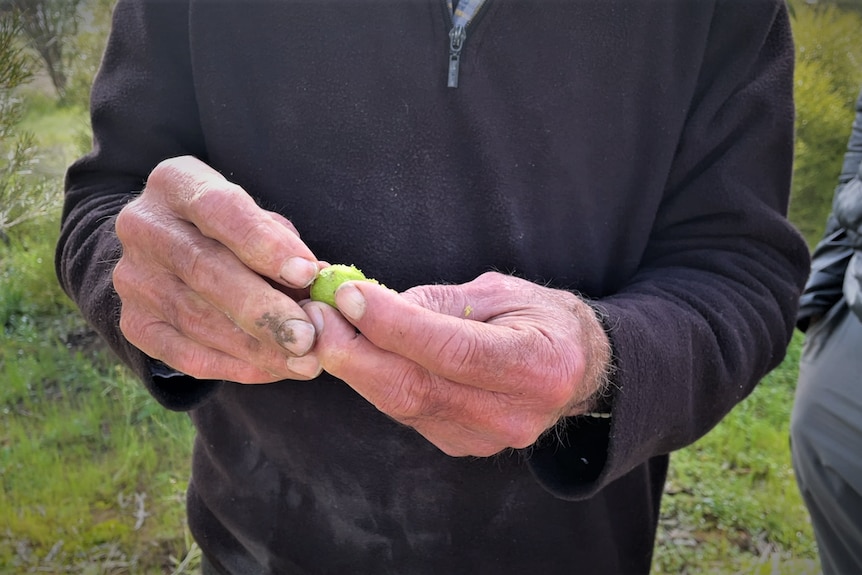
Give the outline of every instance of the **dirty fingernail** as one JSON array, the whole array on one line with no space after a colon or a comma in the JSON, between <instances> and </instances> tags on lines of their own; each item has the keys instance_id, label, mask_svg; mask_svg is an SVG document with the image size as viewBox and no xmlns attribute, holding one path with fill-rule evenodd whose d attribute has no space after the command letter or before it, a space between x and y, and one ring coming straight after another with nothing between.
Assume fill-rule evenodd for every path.
<instances>
[{"instance_id":1,"label":"dirty fingernail","mask_svg":"<svg viewBox=\"0 0 862 575\"><path fill-rule=\"evenodd\" d=\"M311 379L318 376L322 372L322 368L316 356L312 355L308 355L301 357L287 358L287 365L290 370L298 375Z\"/></svg>"},{"instance_id":2,"label":"dirty fingernail","mask_svg":"<svg viewBox=\"0 0 862 575\"><path fill-rule=\"evenodd\" d=\"M296 319L290 319L282 323L276 331L274 335L277 343L290 353L296 356L301 356L307 353L313 346L315 334L315 328L311 323Z\"/></svg>"},{"instance_id":3,"label":"dirty fingernail","mask_svg":"<svg viewBox=\"0 0 862 575\"><path fill-rule=\"evenodd\" d=\"M308 287L314 280L318 272L318 267L316 263L301 257L292 257L285 262L280 271L280 277L290 285L302 288Z\"/></svg>"},{"instance_id":4,"label":"dirty fingernail","mask_svg":"<svg viewBox=\"0 0 862 575\"><path fill-rule=\"evenodd\" d=\"M360 291L351 283L344 283L336 291L335 297L338 309L342 314L353 320L360 320L366 311L366 300Z\"/></svg>"}]
</instances>

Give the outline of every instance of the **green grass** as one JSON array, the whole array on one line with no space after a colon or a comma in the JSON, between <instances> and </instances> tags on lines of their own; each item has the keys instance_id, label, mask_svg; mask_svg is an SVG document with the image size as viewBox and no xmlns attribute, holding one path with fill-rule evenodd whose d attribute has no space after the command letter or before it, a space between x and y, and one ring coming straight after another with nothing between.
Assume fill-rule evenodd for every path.
<instances>
[{"instance_id":1,"label":"green grass","mask_svg":"<svg viewBox=\"0 0 862 575\"><path fill-rule=\"evenodd\" d=\"M84 573L181 573L194 566L195 550L186 531L183 504L193 432L186 416L160 409L139 384L91 335L53 279L52 252L56 236L55 226L45 222L17 230L10 245L0 245L0 414L0 537L0 573L35 571ZM180 569L176 569L184 557L192 560Z\"/></svg>"},{"instance_id":2,"label":"green grass","mask_svg":"<svg viewBox=\"0 0 862 575\"><path fill-rule=\"evenodd\" d=\"M802 336L797 331L782 365L766 377L750 396L706 436L692 446L673 455L671 469L662 508L661 526L654 567L655 573L815 573L819 570L814 539L809 519L795 483L789 449L789 421L797 375Z\"/></svg>"},{"instance_id":3,"label":"green grass","mask_svg":"<svg viewBox=\"0 0 862 575\"><path fill-rule=\"evenodd\" d=\"M61 176L70 162L83 152L90 142L90 134L87 110L74 106L59 106L52 97L37 89L29 88L23 91L26 104L25 113L20 128L34 134L41 153L40 173L51 176Z\"/></svg>"},{"instance_id":4,"label":"green grass","mask_svg":"<svg viewBox=\"0 0 862 575\"><path fill-rule=\"evenodd\" d=\"M192 430L186 416L161 409L134 378L95 341L53 279L52 252L57 226L45 221L17 231L10 246L0 245L0 414L0 558L0 573L36 570L81 573L186 573L197 564L197 552L185 527L183 496L188 476ZM797 333L785 362L718 426L698 443L674 455L662 509L654 573L817 573L813 534L793 478L788 445L788 430L801 338Z\"/></svg>"},{"instance_id":5,"label":"green grass","mask_svg":"<svg viewBox=\"0 0 862 575\"><path fill-rule=\"evenodd\" d=\"M0 243L0 524L0 573L39 572L116 575L195 572L200 555L185 526L183 495L187 482L193 430L186 416L161 409L139 384L96 340L57 285L53 270L53 247L58 233L55 217L12 230L10 245ZM720 424L697 444L674 454L662 508L654 566L655 574L698 573L803 574L819 572L811 527L793 478L788 442L789 424L801 339L797 333L784 363ZM43 146L79 149L82 111L59 107L38 96L30 105L26 123Z\"/></svg>"}]
</instances>

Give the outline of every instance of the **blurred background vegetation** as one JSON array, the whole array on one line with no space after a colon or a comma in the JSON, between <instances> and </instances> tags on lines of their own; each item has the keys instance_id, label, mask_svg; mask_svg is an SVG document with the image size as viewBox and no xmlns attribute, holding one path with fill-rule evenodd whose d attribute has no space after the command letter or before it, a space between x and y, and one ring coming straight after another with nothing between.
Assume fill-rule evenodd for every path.
<instances>
[{"instance_id":1,"label":"blurred background vegetation","mask_svg":"<svg viewBox=\"0 0 862 575\"><path fill-rule=\"evenodd\" d=\"M99 64L114 0L0 0L0 573L179 574L196 572L200 555L185 526L183 500L193 433L185 415L163 411L103 347L56 284L53 268L53 248L57 238L63 174L67 164L90 147L87 111L90 83ZM788 426L802 334L796 333L785 361L730 416L698 443L674 455L662 509L654 573L819 573L816 548L808 519L794 482L788 446ZM797 47L796 90L796 152L790 217L813 248L822 233L849 134L854 102L862 86L862 0L790 1Z\"/></svg>"},{"instance_id":2,"label":"blurred background vegetation","mask_svg":"<svg viewBox=\"0 0 862 575\"><path fill-rule=\"evenodd\" d=\"M862 1L855 0L839 3L845 7L830 3L793 3L794 36L797 43L797 55L795 92L797 108L796 131L796 153L790 217L812 245L820 238L831 203L831 199L846 148L853 116L853 105L861 89L862 51L859 40Z\"/></svg>"}]
</instances>

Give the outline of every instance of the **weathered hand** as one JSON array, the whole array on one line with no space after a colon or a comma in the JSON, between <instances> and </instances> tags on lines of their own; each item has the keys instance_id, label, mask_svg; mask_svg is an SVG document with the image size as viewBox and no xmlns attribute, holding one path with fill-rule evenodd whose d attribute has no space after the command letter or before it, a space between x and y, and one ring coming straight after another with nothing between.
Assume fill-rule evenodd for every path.
<instances>
[{"instance_id":1,"label":"weathered hand","mask_svg":"<svg viewBox=\"0 0 862 575\"><path fill-rule=\"evenodd\" d=\"M419 286L400 294L369 282L347 282L335 293L339 310L313 301L304 306L318 330L315 352L325 370L345 381L383 413L415 429L445 453L454 456L489 456L504 449L527 447L564 416L589 412L594 396L601 390L610 359L610 344L592 309L576 295L497 273L488 273L465 285Z\"/></svg>"},{"instance_id":2,"label":"weathered hand","mask_svg":"<svg viewBox=\"0 0 862 575\"><path fill-rule=\"evenodd\" d=\"M320 265L288 219L259 208L246 192L197 159L185 157L163 161L150 174L144 192L121 211L116 220L116 231L124 250L113 272L114 286L123 303L119 326L127 339L144 352L182 372L198 378L231 380L242 383L265 383L287 378L306 379L317 376L321 368L314 354L309 354L314 342L314 328L296 301L304 296Z\"/></svg>"}]
</instances>

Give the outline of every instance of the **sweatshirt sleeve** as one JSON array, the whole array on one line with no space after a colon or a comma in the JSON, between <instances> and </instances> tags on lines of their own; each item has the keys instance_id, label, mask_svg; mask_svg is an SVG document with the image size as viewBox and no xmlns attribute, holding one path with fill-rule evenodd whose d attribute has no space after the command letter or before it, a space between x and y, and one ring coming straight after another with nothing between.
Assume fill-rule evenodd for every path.
<instances>
[{"instance_id":1,"label":"sweatshirt sleeve","mask_svg":"<svg viewBox=\"0 0 862 575\"><path fill-rule=\"evenodd\" d=\"M696 88L650 240L637 273L617 292L597 302L606 314L606 326L614 349L616 369L612 384L612 418L597 423L578 418L534 450L529 463L539 482L557 496L568 499L585 498L650 459L687 446L711 430L783 358L792 335L800 293L809 269L809 252L801 236L786 219L792 168L794 111L792 98L793 48L787 11L783 1L763 0L744 2L716 1Z\"/></svg>"},{"instance_id":2,"label":"sweatshirt sleeve","mask_svg":"<svg viewBox=\"0 0 862 575\"><path fill-rule=\"evenodd\" d=\"M115 217L125 204L141 192L151 168L165 158L188 154L203 157L205 153L198 127L195 94L190 83L187 27L188 7L184 1L148 2L120 0L114 10L112 31L91 93L91 118L94 137L92 151L72 165L66 173L65 199L55 263L60 283L91 325L109 344L114 352L141 378L158 401L168 408L182 410L191 408L217 389L221 383L214 381L202 381L177 373L142 353L125 339L119 329L120 301L113 288L112 270L121 253L121 246L114 232Z\"/></svg>"}]
</instances>

